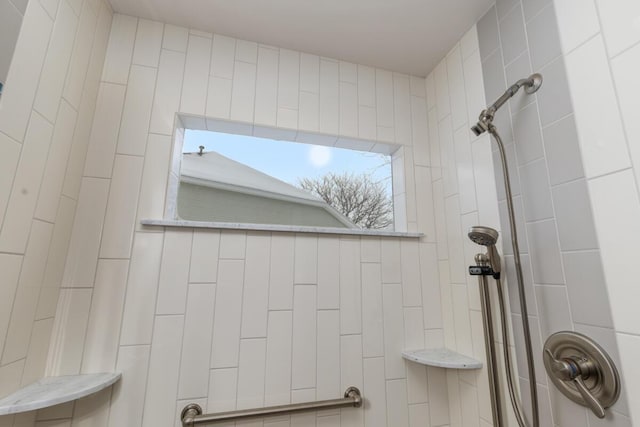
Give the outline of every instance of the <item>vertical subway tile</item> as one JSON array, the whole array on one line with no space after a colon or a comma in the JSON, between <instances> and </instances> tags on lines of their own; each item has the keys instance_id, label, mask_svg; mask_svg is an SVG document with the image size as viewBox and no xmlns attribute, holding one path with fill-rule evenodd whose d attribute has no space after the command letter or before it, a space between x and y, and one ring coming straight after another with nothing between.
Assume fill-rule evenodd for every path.
<instances>
[{"instance_id":1,"label":"vertical subway tile","mask_svg":"<svg viewBox=\"0 0 640 427\"><path fill-rule=\"evenodd\" d=\"M80 373L84 340L89 314L92 295L92 289L63 289L60 294L48 358L46 371L54 375L74 375ZM7 339L7 345L3 359L6 357L9 344L10 329Z\"/></svg>"},{"instance_id":2,"label":"vertical subway tile","mask_svg":"<svg viewBox=\"0 0 640 427\"><path fill-rule=\"evenodd\" d=\"M394 117L394 100L393 73L379 69L375 69L376 98L377 118L377 125L393 128L395 122Z\"/></svg>"},{"instance_id":3,"label":"vertical subway tile","mask_svg":"<svg viewBox=\"0 0 640 427\"><path fill-rule=\"evenodd\" d=\"M231 100L230 119L245 122L252 122L254 118L255 88L256 86L256 65L238 61L237 60L234 69L234 77L232 85L232 95Z\"/></svg>"},{"instance_id":4,"label":"vertical subway tile","mask_svg":"<svg viewBox=\"0 0 640 427\"><path fill-rule=\"evenodd\" d=\"M220 259L244 259L246 252L246 233L239 231L222 231L220 237L220 246L219 255Z\"/></svg>"},{"instance_id":5,"label":"vertical subway tile","mask_svg":"<svg viewBox=\"0 0 640 427\"><path fill-rule=\"evenodd\" d=\"M382 287L380 265L372 263L362 263L362 302L363 328L362 332L363 348L363 357L379 357L384 356L383 314Z\"/></svg>"},{"instance_id":6,"label":"vertical subway tile","mask_svg":"<svg viewBox=\"0 0 640 427\"><path fill-rule=\"evenodd\" d=\"M420 306L422 298L420 280L420 272L419 245L417 241L412 241L404 240L400 242L401 249L400 254L401 258L403 303L403 307Z\"/></svg>"},{"instance_id":7,"label":"vertical subway tile","mask_svg":"<svg viewBox=\"0 0 640 427\"><path fill-rule=\"evenodd\" d=\"M387 405L387 422L399 427L408 427L409 423L408 415L407 392L406 380L402 379L398 379L394 380L387 380L386 383Z\"/></svg>"},{"instance_id":8,"label":"vertical subway tile","mask_svg":"<svg viewBox=\"0 0 640 427\"><path fill-rule=\"evenodd\" d=\"M454 132L454 148L456 161L457 165L456 169L460 199L460 207L461 213L466 213L477 210L476 193L476 188L474 176L474 167L472 155L472 145L469 140L469 134L467 128L463 127Z\"/></svg>"},{"instance_id":9,"label":"vertical subway tile","mask_svg":"<svg viewBox=\"0 0 640 427\"><path fill-rule=\"evenodd\" d=\"M236 39L224 36L218 34L214 34L212 44L212 58L210 66L210 75L213 76L228 79L232 79L235 59Z\"/></svg>"},{"instance_id":10,"label":"vertical subway tile","mask_svg":"<svg viewBox=\"0 0 640 427\"><path fill-rule=\"evenodd\" d=\"M532 66L535 71L539 69L560 55L562 50L558 30L553 4L549 4L543 11L527 22L527 33L530 50Z\"/></svg>"},{"instance_id":11,"label":"vertical subway tile","mask_svg":"<svg viewBox=\"0 0 640 427\"><path fill-rule=\"evenodd\" d=\"M305 53L301 53L300 58L300 90L312 93L319 93L320 65L320 59L318 56Z\"/></svg>"},{"instance_id":12,"label":"vertical subway tile","mask_svg":"<svg viewBox=\"0 0 640 427\"><path fill-rule=\"evenodd\" d=\"M566 70L563 57L559 57L549 63L538 71L544 76L545 90L538 91L537 97L539 104L540 120L543 127L555 122L573 112L573 107Z\"/></svg>"},{"instance_id":13,"label":"vertical subway tile","mask_svg":"<svg viewBox=\"0 0 640 427\"><path fill-rule=\"evenodd\" d=\"M527 41L525 33L524 21L522 13L522 7L518 4L500 20L499 24L503 56L505 65L510 63L526 50L527 45Z\"/></svg>"},{"instance_id":14,"label":"vertical subway tile","mask_svg":"<svg viewBox=\"0 0 640 427\"><path fill-rule=\"evenodd\" d=\"M295 247L294 284L316 284L317 282L318 238L314 236L308 236L299 234L295 236Z\"/></svg>"},{"instance_id":15,"label":"vertical subway tile","mask_svg":"<svg viewBox=\"0 0 640 427\"><path fill-rule=\"evenodd\" d=\"M190 260L193 232L189 229L184 230L167 230L164 234L164 241L158 288L158 293L156 305L156 315L180 314L184 314L187 301L187 294L189 275Z\"/></svg>"},{"instance_id":16,"label":"vertical subway tile","mask_svg":"<svg viewBox=\"0 0 640 427\"><path fill-rule=\"evenodd\" d=\"M294 292L293 327L292 356L292 380L291 385L293 389L299 389L312 388L316 386L316 324L317 320L316 309L316 287L312 285L295 285Z\"/></svg>"},{"instance_id":17,"label":"vertical subway tile","mask_svg":"<svg viewBox=\"0 0 640 427\"><path fill-rule=\"evenodd\" d=\"M156 300L158 281L162 255L163 233L136 233L131 257L130 266L120 340L120 345L150 344L151 342L155 305L149 302Z\"/></svg>"},{"instance_id":18,"label":"vertical subway tile","mask_svg":"<svg viewBox=\"0 0 640 427\"><path fill-rule=\"evenodd\" d=\"M65 86L63 92L64 98L74 107L79 107L86 78L97 21L97 17L88 2L83 4L81 12L68 71L67 72Z\"/></svg>"},{"instance_id":19,"label":"vertical subway tile","mask_svg":"<svg viewBox=\"0 0 640 427\"><path fill-rule=\"evenodd\" d=\"M229 119L231 112L232 92L233 80L212 76L210 75L207 99L206 112L206 117Z\"/></svg>"},{"instance_id":20,"label":"vertical subway tile","mask_svg":"<svg viewBox=\"0 0 640 427\"><path fill-rule=\"evenodd\" d=\"M339 133L340 124L339 107L340 103L339 74L339 65L337 62L322 58L320 60L320 73L319 126L321 132L335 135Z\"/></svg>"},{"instance_id":21,"label":"vertical subway tile","mask_svg":"<svg viewBox=\"0 0 640 427\"><path fill-rule=\"evenodd\" d=\"M243 40L237 40L236 45L236 60L244 62L251 63L255 64L257 60L258 44L254 42Z\"/></svg>"},{"instance_id":22,"label":"vertical subway tile","mask_svg":"<svg viewBox=\"0 0 640 427\"><path fill-rule=\"evenodd\" d=\"M363 363L364 381L364 388L367 392L368 407L365 407L365 425L373 427L387 427L387 412L386 403L387 399L386 388L386 383L384 373L384 358L376 357L378 358L365 358Z\"/></svg>"},{"instance_id":23,"label":"vertical subway tile","mask_svg":"<svg viewBox=\"0 0 640 427\"><path fill-rule=\"evenodd\" d=\"M285 404L290 402L291 377L292 324L292 311L271 311L269 314L268 323L265 378L265 405L270 405Z\"/></svg>"},{"instance_id":24,"label":"vertical subway tile","mask_svg":"<svg viewBox=\"0 0 640 427\"><path fill-rule=\"evenodd\" d=\"M411 107L410 84L408 76L394 73L393 78L394 118L395 142L409 146L412 142L411 121Z\"/></svg>"},{"instance_id":25,"label":"vertical subway tile","mask_svg":"<svg viewBox=\"0 0 640 427\"><path fill-rule=\"evenodd\" d=\"M300 54L294 51L281 49L279 59L278 101L278 107L298 110L298 95L299 87L300 65Z\"/></svg>"},{"instance_id":26,"label":"vertical subway tile","mask_svg":"<svg viewBox=\"0 0 640 427\"><path fill-rule=\"evenodd\" d=\"M528 222L552 218L554 214L550 188L548 182L548 176L545 159L540 159L521 167L519 171L520 172L521 188L524 207L525 220Z\"/></svg>"},{"instance_id":27,"label":"vertical subway tile","mask_svg":"<svg viewBox=\"0 0 640 427\"><path fill-rule=\"evenodd\" d=\"M212 47L212 40L207 38L190 35L186 57L183 85L180 104L180 112L202 115L205 113L207 92L203 88L207 87L209 74L210 62Z\"/></svg>"},{"instance_id":28,"label":"vertical subway tile","mask_svg":"<svg viewBox=\"0 0 640 427\"><path fill-rule=\"evenodd\" d=\"M150 119L149 132L170 135L173 133L175 114L179 109L181 95L182 85L175 83L183 80L184 72L184 66L186 57L185 53L166 49L163 49L160 54L159 64L153 104Z\"/></svg>"},{"instance_id":29,"label":"vertical subway tile","mask_svg":"<svg viewBox=\"0 0 640 427\"><path fill-rule=\"evenodd\" d=\"M553 187L552 191L561 250L564 251L575 250L596 249L598 244L591 207L586 180L582 179Z\"/></svg>"},{"instance_id":30,"label":"vertical subway tile","mask_svg":"<svg viewBox=\"0 0 640 427\"><path fill-rule=\"evenodd\" d=\"M17 141L22 141L29 122L31 110L47 49L52 28L51 20L39 3L36 2L30 5L28 13L22 23L21 33L33 35L29 37L20 37L16 44L12 61L12 66L6 79L12 83L3 92L3 113L0 117L0 130Z\"/></svg>"},{"instance_id":31,"label":"vertical subway tile","mask_svg":"<svg viewBox=\"0 0 640 427\"><path fill-rule=\"evenodd\" d=\"M446 60L438 64L434 70L436 99L436 104L438 115L437 117L439 121L445 118L451 111L450 102L449 87Z\"/></svg>"},{"instance_id":32,"label":"vertical subway tile","mask_svg":"<svg viewBox=\"0 0 640 427\"><path fill-rule=\"evenodd\" d=\"M96 108L84 167L84 176L107 178L111 177L120 127L125 95L126 87L122 85L107 83L101 83L96 104Z\"/></svg>"},{"instance_id":33,"label":"vertical subway tile","mask_svg":"<svg viewBox=\"0 0 640 427\"><path fill-rule=\"evenodd\" d=\"M17 287L11 308L11 316L8 324L4 341L4 346L1 361L3 365L14 362L27 356L30 338L37 307L37 299L40 287L32 285L28 286L24 285ZM71 371L75 366L74 361L70 361Z\"/></svg>"},{"instance_id":34,"label":"vertical subway tile","mask_svg":"<svg viewBox=\"0 0 640 427\"><path fill-rule=\"evenodd\" d=\"M361 335L342 335L340 338L340 360L341 382L341 390L345 389L350 386L362 387L363 383L363 369L362 344Z\"/></svg>"},{"instance_id":35,"label":"vertical subway tile","mask_svg":"<svg viewBox=\"0 0 640 427\"><path fill-rule=\"evenodd\" d=\"M341 328L341 334L357 334L361 333L362 327L361 323L362 319L361 290L361 275L359 262L360 258L360 246L358 240L343 239L340 239L340 263L339 267L340 275L339 279L340 289L340 306Z\"/></svg>"},{"instance_id":36,"label":"vertical subway tile","mask_svg":"<svg viewBox=\"0 0 640 427\"><path fill-rule=\"evenodd\" d=\"M291 310L293 306L294 259L294 240L287 236L277 235L273 235L271 241L271 257L269 279L269 310L286 309Z\"/></svg>"},{"instance_id":37,"label":"vertical subway tile","mask_svg":"<svg viewBox=\"0 0 640 427\"><path fill-rule=\"evenodd\" d=\"M128 260L100 260L97 267L96 278L89 316L82 363L82 373L107 372L115 369L118 346L129 264Z\"/></svg>"},{"instance_id":38,"label":"vertical subway tile","mask_svg":"<svg viewBox=\"0 0 640 427\"><path fill-rule=\"evenodd\" d=\"M319 310L317 313L317 350L316 373L316 383L317 399L330 399L337 395L341 392L340 387L340 335L339 312L336 310Z\"/></svg>"},{"instance_id":39,"label":"vertical subway tile","mask_svg":"<svg viewBox=\"0 0 640 427\"><path fill-rule=\"evenodd\" d=\"M340 82L339 87L339 112L340 110L339 131L340 135L355 137L358 137L358 111L357 88L356 84L345 82Z\"/></svg>"},{"instance_id":40,"label":"vertical subway tile","mask_svg":"<svg viewBox=\"0 0 640 427\"><path fill-rule=\"evenodd\" d=\"M115 14L114 16L107 49L102 80L106 82L126 84L129 76L129 70L133 52L138 19L134 17L119 14Z\"/></svg>"},{"instance_id":41,"label":"vertical subway tile","mask_svg":"<svg viewBox=\"0 0 640 427\"><path fill-rule=\"evenodd\" d=\"M340 305L339 270L335 267L339 264L340 256L339 250L340 240L335 237L318 237L318 260L317 271L318 277L317 281L318 287L317 291L318 295L318 309L338 309Z\"/></svg>"},{"instance_id":42,"label":"vertical subway tile","mask_svg":"<svg viewBox=\"0 0 640 427\"><path fill-rule=\"evenodd\" d=\"M514 136L518 165L524 165L540 158L544 156L544 151L538 113L538 107L534 102L513 115L513 126Z\"/></svg>"},{"instance_id":43,"label":"vertical subway tile","mask_svg":"<svg viewBox=\"0 0 640 427\"><path fill-rule=\"evenodd\" d=\"M404 325L402 305L402 290L400 285L388 284L390 285L383 285L383 304L385 361L385 374L387 379L405 378L405 373L404 362L401 355L404 345Z\"/></svg>"},{"instance_id":44,"label":"vertical subway tile","mask_svg":"<svg viewBox=\"0 0 640 427\"><path fill-rule=\"evenodd\" d=\"M358 75L358 104L362 106L372 107L375 108L376 104L376 69L362 65L358 65L357 71Z\"/></svg>"},{"instance_id":45,"label":"vertical subway tile","mask_svg":"<svg viewBox=\"0 0 640 427\"><path fill-rule=\"evenodd\" d=\"M37 205L38 196L54 128L39 114L33 113L29 122L18 165L13 180L13 186L5 214L0 235L0 251L22 253L26 247L32 218Z\"/></svg>"},{"instance_id":46,"label":"vertical subway tile","mask_svg":"<svg viewBox=\"0 0 640 427\"><path fill-rule=\"evenodd\" d=\"M442 312L439 279L436 248L434 244L420 244L420 261L422 292L422 303L424 327L427 329L442 328Z\"/></svg>"},{"instance_id":47,"label":"vertical subway tile","mask_svg":"<svg viewBox=\"0 0 640 427\"><path fill-rule=\"evenodd\" d=\"M162 44L162 48L178 52L186 52L188 43L188 36L189 32L187 28L177 26L169 24L164 24L164 30Z\"/></svg>"},{"instance_id":48,"label":"vertical subway tile","mask_svg":"<svg viewBox=\"0 0 640 427\"><path fill-rule=\"evenodd\" d=\"M215 284L190 284L187 302L184 331L182 341L182 352L177 397L182 398L195 398L208 395L209 366L215 297Z\"/></svg>"},{"instance_id":49,"label":"vertical subway tile","mask_svg":"<svg viewBox=\"0 0 640 427\"><path fill-rule=\"evenodd\" d=\"M100 246L100 242L109 189L109 180L93 178L84 178L82 184L69 246L69 252L66 261L63 283L68 286L92 286Z\"/></svg>"},{"instance_id":50,"label":"vertical subway tile","mask_svg":"<svg viewBox=\"0 0 640 427\"><path fill-rule=\"evenodd\" d=\"M241 334L241 338L267 337L268 306L268 293L271 237L266 234L247 235L247 243L245 263L245 270Z\"/></svg>"},{"instance_id":51,"label":"vertical subway tile","mask_svg":"<svg viewBox=\"0 0 640 427\"><path fill-rule=\"evenodd\" d=\"M123 346L119 348L118 360L116 371L122 373L122 379L113 386L108 427L116 427L132 423L142 426L143 411L145 400L145 394L149 362L150 346L146 345L140 346Z\"/></svg>"},{"instance_id":52,"label":"vertical subway tile","mask_svg":"<svg viewBox=\"0 0 640 427\"><path fill-rule=\"evenodd\" d=\"M141 65L151 67L158 67L163 35L164 26L162 22L152 21L144 19L139 19L138 24L132 59L133 64Z\"/></svg>"},{"instance_id":53,"label":"vertical subway tile","mask_svg":"<svg viewBox=\"0 0 640 427\"><path fill-rule=\"evenodd\" d=\"M150 134L147 145L147 152L144 161L143 172L141 181L140 194L138 201L137 218L136 225L137 229L141 229L140 220L151 218L162 218L164 213L167 181L166 177L169 175L169 170L171 150L171 138L166 135Z\"/></svg>"},{"instance_id":54,"label":"vertical subway tile","mask_svg":"<svg viewBox=\"0 0 640 427\"><path fill-rule=\"evenodd\" d=\"M451 109L453 128L457 129L467 122L467 111L465 91L466 92L461 50L458 44L447 56L446 59Z\"/></svg>"},{"instance_id":55,"label":"vertical subway tile","mask_svg":"<svg viewBox=\"0 0 640 427\"><path fill-rule=\"evenodd\" d=\"M184 316L156 316L149 363L149 370L146 391L142 426L148 427L160 425L173 416L178 386L181 349L181 342L184 324Z\"/></svg>"},{"instance_id":56,"label":"vertical subway tile","mask_svg":"<svg viewBox=\"0 0 640 427\"><path fill-rule=\"evenodd\" d=\"M212 369L210 372L208 397L207 406L207 411L212 412L230 411L236 409L238 368L227 368L225 369Z\"/></svg>"},{"instance_id":57,"label":"vertical subway tile","mask_svg":"<svg viewBox=\"0 0 640 427\"><path fill-rule=\"evenodd\" d=\"M531 254L531 259L534 283L541 284L563 284L564 282L555 220L549 220L527 224L527 233Z\"/></svg>"},{"instance_id":58,"label":"vertical subway tile","mask_svg":"<svg viewBox=\"0 0 640 427\"><path fill-rule=\"evenodd\" d=\"M33 108L44 116L52 123L56 121L56 114L64 86L67 71L72 52L73 43L78 23L77 17L67 2L61 2L58 15L55 21L41 75L37 90Z\"/></svg>"},{"instance_id":59,"label":"vertical subway tile","mask_svg":"<svg viewBox=\"0 0 640 427\"><path fill-rule=\"evenodd\" d=\"M244 262L240 260L220 260L219 264L215 306L214 323L212 345L211 368L220 368L237 367L240 336L242 297L244 273Z\"/></svg>"},{"instance_id":60,"label":"vertical subway tile","mask_svg":"<svg viewBox=\"0 0 640 427\"><path fill-rule=\"evenodd\" d=\"M479 48L481 59L483 60L492 53L496 51L500 47L498 25L496 8L492 6L478 22L477 25Z\"/></svg>"},{"instance_id":61,"label":"vertical subway tile","mask_svg":"<svg viewBox=\"0 0 640 427\"><path fill-rule=\"evenodd\" d=\"M601 36L596 36L566 56L567 73L575 112L576 125L579 130L580 144L586 177L594 177L628 167L630 163L621 121L616 104L616 98L607 58L603 41ZM593 82L600 82L595 93ZM601 141L608 141L604 145Z\"/></svg>"},{"instance_id":62,"label":"vertical subway tile","mask_svg":"<svg viewBox=\"0 0 640 427\"><path fill-rule=\"evenodd\" d=\"M640 40L640 33L637 20L640 13L640 9L635 1L624 1L617 5L613 5L605 1L597 0L596 2L605 39L611 58Z\"/></svg>"},{"instance_id":63,"label":"vertical subway tile","mask_svg":"<svg viewBox=\"0 0 640 427\"><path fill-rule=\"evenodd\" d=\"M123 154L142 156L145 152L150 121L157 70L153 68L132 65L122 115L122 120L118 139L117 152Z\"/></svg>"},{"instance_id":64,"label":"vertical subway tile","mask_svg":"<svg viewBox=\"0 0 640 427\"><path fill-rule=\"evenodd\" d=\"M104 258L126 258L130 256L135 224L136 212L133 207L137 206L140 184L142 176L143 158L131 156L116 155L104 222L100 252L100 256Z\"/></svg>"},{"instance_id":65,"label":"vertical subway tile","mask_svg":"<svg viewBox=\"0 0 640 427\"><path fill-rule=\"evenodd\" d=\"M266 356L266 339L262 338L260 339L243 339L240 343L240 349L238 375L237 396L237 409L261 407L264 405L265 360Z\"/></svg>"}]
</instances>

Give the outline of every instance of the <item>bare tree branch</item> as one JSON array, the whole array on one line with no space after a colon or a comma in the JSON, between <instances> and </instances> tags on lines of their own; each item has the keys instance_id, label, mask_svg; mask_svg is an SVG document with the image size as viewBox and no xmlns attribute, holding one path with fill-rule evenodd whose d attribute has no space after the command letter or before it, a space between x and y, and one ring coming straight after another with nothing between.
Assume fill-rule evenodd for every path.
<instances>
[{"instance_id":1,"label":"bare tree branch","mask_svg":"<svg viewBox=\"0 0 640 427\"><path fill-rule=\"evenodd\" d=\"M347 173L339 174L329 173L319 178L305 178L299 179L298 186L320 197L328 204L340 212L355 224L363 228L372 229L384 229L393 223L393 207L391 198L387 195L384 185L373 180L370 175L364 173L359 175Z\"/></svg>"}]
</instances>

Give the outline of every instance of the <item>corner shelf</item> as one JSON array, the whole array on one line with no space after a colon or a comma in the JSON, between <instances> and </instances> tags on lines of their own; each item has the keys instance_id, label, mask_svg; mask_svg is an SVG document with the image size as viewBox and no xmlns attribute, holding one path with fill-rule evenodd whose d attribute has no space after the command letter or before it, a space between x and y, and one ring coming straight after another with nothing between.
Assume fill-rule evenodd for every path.
<instances>
[{"instance_id":1,"label":"corner shelf","mask_svg":"<svg viewBox=\"0 0 640 427\"><path fill-rule=\"evenodd\" d=\"M474 369L481 369L483 365L482 362L470 357L461 354L446 348L437 348L435 349L427 349L404 351L402 353L403 358L413 362L425 365L450 369L465 369L469 370Z\"/></svg>"},{"instance_id":2,"label":"corner shelf","mask_svg":"<svg viewBox=\"0 0 640 427\"><path fill-rule=\"evenodd\" d=\"M54 377L45 377L5 397L0 400L0 416L13 414L35 410L52 406L82 398L102 390L117 382L121 377L121 373L99 373L95 374L74 375Z\"/></svg>"}]
</instances>

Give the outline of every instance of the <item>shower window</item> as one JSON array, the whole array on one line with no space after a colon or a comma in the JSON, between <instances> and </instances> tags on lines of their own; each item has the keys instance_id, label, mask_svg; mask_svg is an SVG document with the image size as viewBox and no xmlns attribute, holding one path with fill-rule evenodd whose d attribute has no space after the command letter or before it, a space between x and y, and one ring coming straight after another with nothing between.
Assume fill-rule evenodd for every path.
<instances>
[{"instance_id":1,"label":"shower window","mask_svg":"<svg viewBox=\"0 0 640 427\"><path fill-rule=\"evenodd\" d=\"M347 234L352 230L406 231L406 220L393 212L404 212L405 195L397 195L398 177L403 175L402 147L352 139L347 140L325 135L304 135L282 130L224 122L214 126L187 126L177 128L173 163L170 179L165 219L243 225L250 224L275 226L344 229ZM190 118L181 118L188 123L194 123Z\"/></svg>"}]
</instances>

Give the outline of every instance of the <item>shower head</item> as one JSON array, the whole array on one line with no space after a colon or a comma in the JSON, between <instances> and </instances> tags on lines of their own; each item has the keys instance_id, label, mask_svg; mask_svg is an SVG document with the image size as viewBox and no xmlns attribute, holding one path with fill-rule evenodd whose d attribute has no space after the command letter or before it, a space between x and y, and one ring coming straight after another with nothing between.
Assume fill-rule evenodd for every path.
<instances>
[{"instance_id":1,"label":"shower head","mask_svg":"<svg viewBox=\"0 0 640 427\"><path fill-rule=\"evenodd\" d=\"M487 247L487 254L493 273L494 278L498 279L500 277L501 267L500 256L495 246L499 235L497 231L489 227L481 226L474 226L469 229L468 236L472 242Z\"/></svg>"},{"instance_id":2,"label":"shower head","mask_svg":"<svg viewBox=\"0 0 640 427\"><path fill-rule=\"evenodd\" d=\"M498 232L492 228L481 226L475 226L471 227L468 233L470 240L477 244L488 247L496 244L498 237Z\"/></svg>"}]
</instances>

